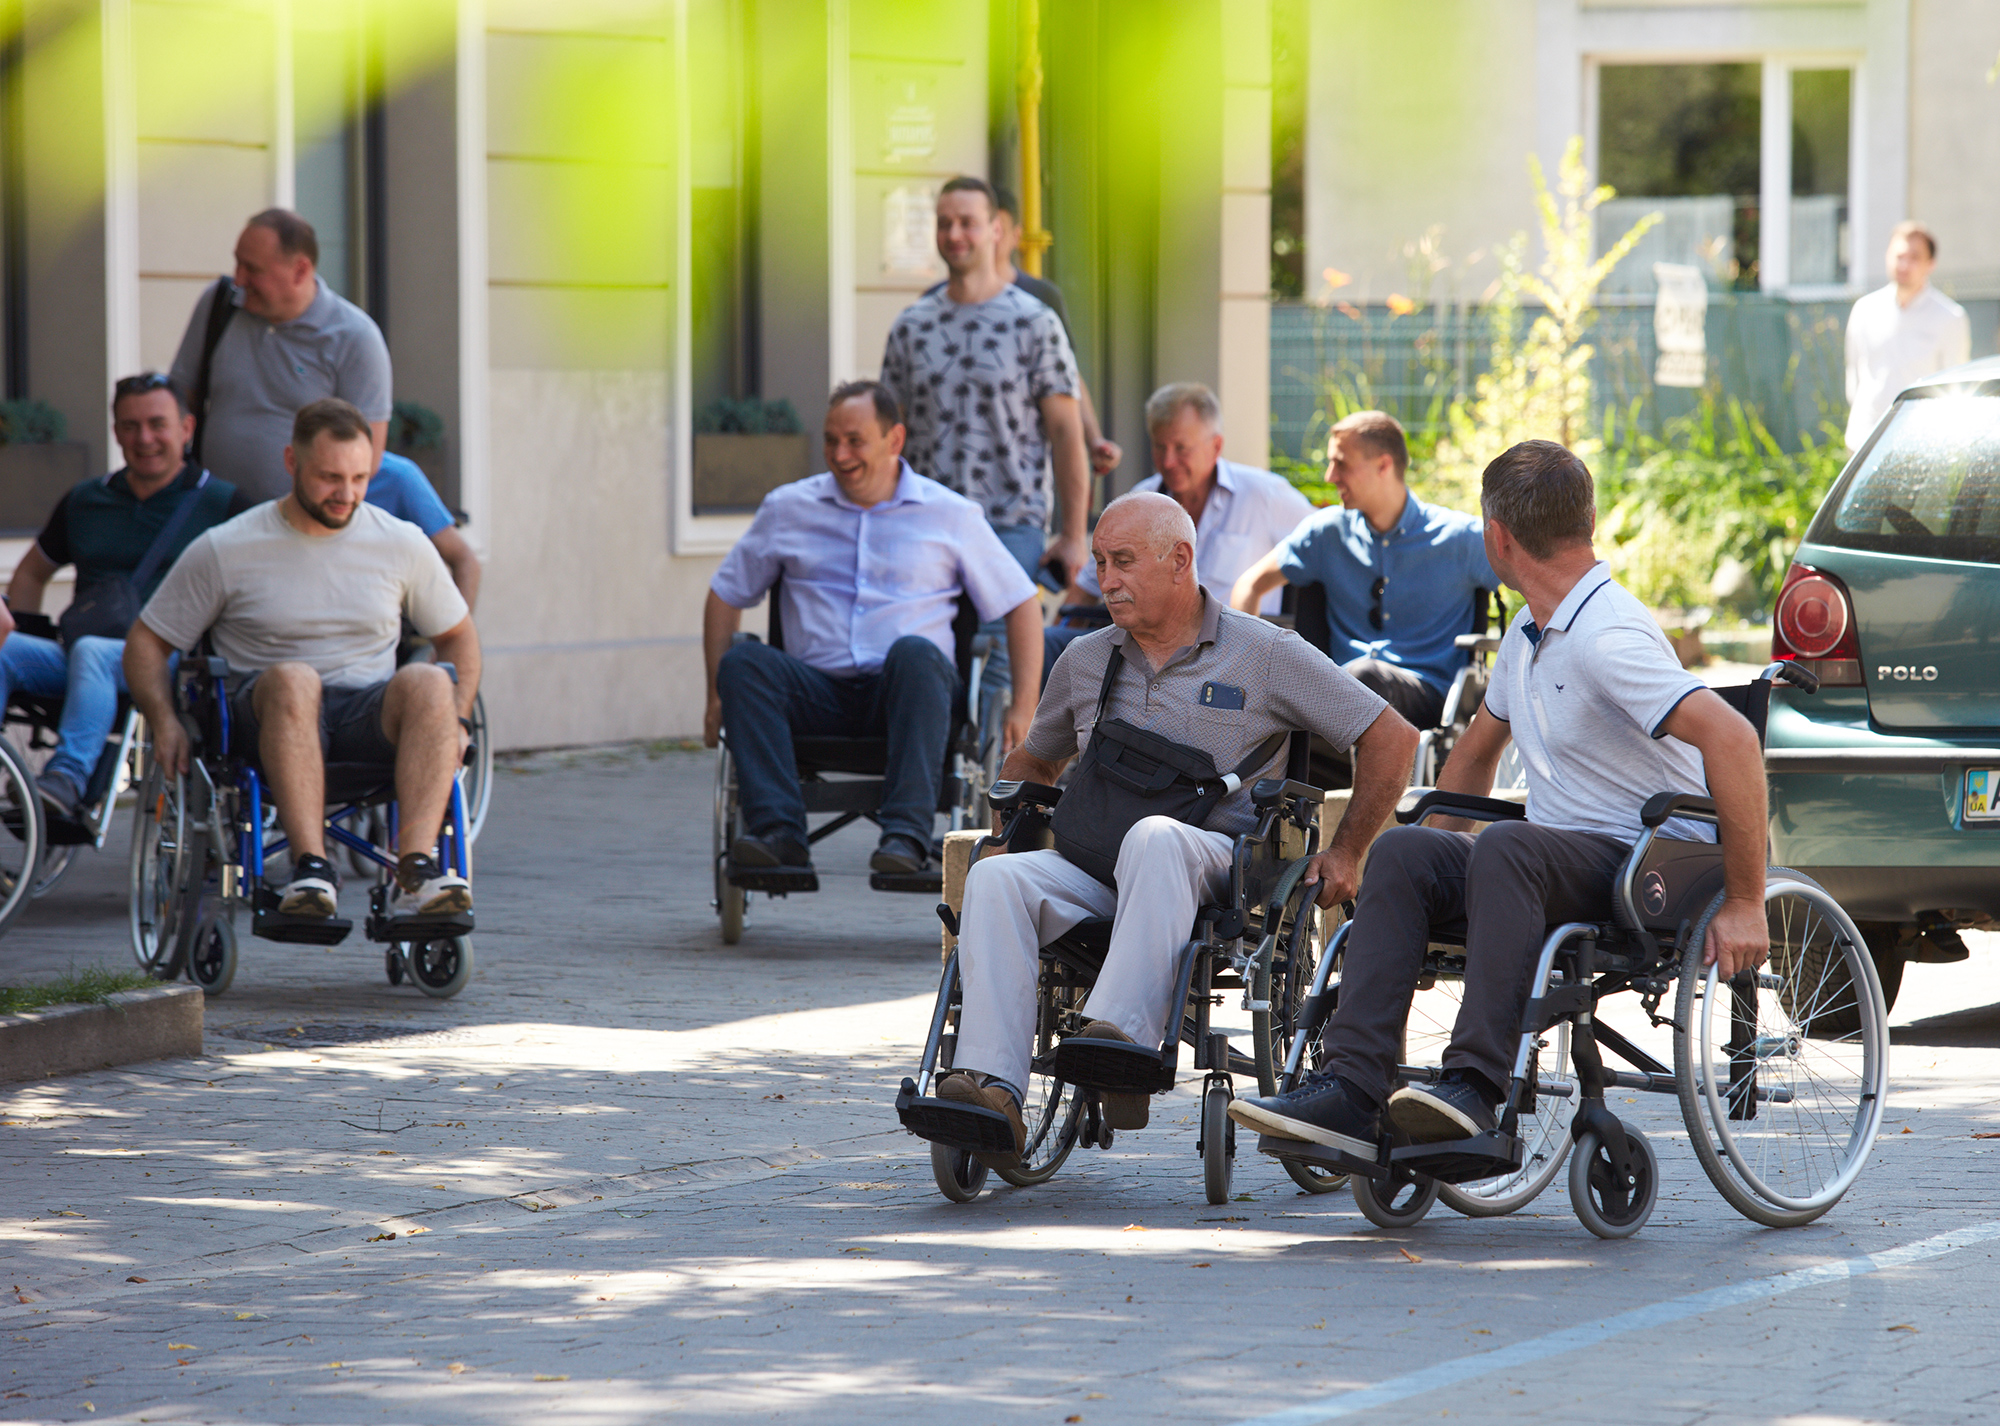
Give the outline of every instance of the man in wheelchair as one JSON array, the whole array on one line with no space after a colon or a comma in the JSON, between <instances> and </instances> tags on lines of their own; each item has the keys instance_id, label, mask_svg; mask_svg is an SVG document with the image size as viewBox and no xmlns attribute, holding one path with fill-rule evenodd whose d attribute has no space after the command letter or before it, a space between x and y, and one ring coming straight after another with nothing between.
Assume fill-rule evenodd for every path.
<instances>
[{"instance_id":1,"label":"man in wheelchair","mask_svg":"<svg viewBox=\"0 0 2000 1426\"><path fill-rule=\"evenodd\" d=\"M958 951L964 1001L952 1071L937 1081L935 1097L1006 1116L1015 1134L1016 1154L981 1154L990 1167L1011 1167L1026 1140L1020 1102L1030 1074L1040 948L1090 917L1114 918L1108 952L1083 1010L1082 1038L1158 1046L1174 1012L1177 960L1201 905L1223 895L1236 837L1256 825L1251 785L1282 759L1290 733L1304 728L1356 753L1356 789L1340 828L1306 873L1323 907L1352 897L1363 851L1401 793L1418 735L1392 709L1288 630L1226 608L1201 587L1195 566L1195 525L1183 507L1162 493L1131 493L1109 504L1093 533L1092 554L1113 624L1070 642L1052 672L1026 740L1007 758L1002 778L1051 785L1082 745L1083 758L1056 811L1056 848L985 857L972 866L965 886ZM1166 762L1193 755L1217 769L1200 816L1149 815L1126 821L1097 791L1145 760L1149 750ZM1102 1095L1107 1127L1137 1129L1147 1123L1147 1097L1139 1092ZM1074 810L1100 825L1064 824Z\"/></svg>"},{"instance_id":2,"label":"man in wheelchair","mask_svg":"<svg viewBox=\"0 0 2000 1426\"><path fill-rule=\"evenodd\" d=\"M1681 666L1649 610L1617 584L1593 550L1594 484L1584 463L1557 443L1530 440L1503 452L1483 473L1484 541L1493 569L1527 601L1504 636L1483 706L1444 767L1439 790L1484 796L1509 736L1517 742L1527 778L1527 818L1492 823L1483 833L1412 825L1390 829L1372 847L1350 930L1321 1070L1285 1094L1235 1100L1228 1111L1238 1123L1266 1134L1321 1144L1368 1161L1378 1156L1384 1111L1396 1135L1418 1144L1468 1139L1495 1129L1516 1052L1533 969L1549 923L1612 921L1613 880L1642 830L1641 807L1657 793L1706 791L1717 809L1724 863L1724 904L1708 930L1705 955L1724 980L1763 963L1770 943L1765 911L1766 800L1761 746L1754 726ZM1438 1082L1397 1087L1405 1024L1433 931L1464 932L1464 998ZM1664 830L1674 837L1709 840L1703 824L1675 819Z\"/></svg>"},{"instance_id":3,"label":"man in wheelchair","mask_svg":"<svg viewBox=\"0 0 2000 1426\"><path fill-rule=\"evenodd\" d=\"M808 830L793 744L794 736L887 736L887 761L873 871L890 875L920 872L928 865L955 699L961 695L951 626L962 592L984 622L1003 618L1016 681L1004 736L1010 747L1026 733L1040 677L1041 617L1034 586L973 502L913 470L901 457L906 432L897 400L880 382L855 381L833 391L823 430L828 472L774 489L713 577L703 618L708 682L704 740L713 748L725 728L736 769L745 832L728 849L729 863L738 868L807 868ZM785 649L735 637L743 612L780 582Z\"/></svg>"},{"instance_id":4,"label":"man in wheelchair","mask_svg":"<svg viewBox=\"0 0 2000 1426\"><path fill-rule=\"evenodd\" d=\"M126 640L125 668L134 696L152 731L154 757L170 777L189 770L191 743L175 708L167 663L173 651L192 651L205 634L230 669L227 706L230 748L205 751L255 757L262 766L292 851L292 880L281 890L278 911L289 916L331 918L336 914L337 874L325 851L326 764L392 766L398 811L396 889L389 908L396 918L452 917L471 912L470 884L433 856L460 764L480 672L479 643L467 607L435 547L416 527L364 502L375 459L368 424L359 410L332 397L300 409L284 457L293 490L214 529L192 543L144 608ZM404 617L435 646L438 663L395 666Z\"/></svg>"}]
</instances>

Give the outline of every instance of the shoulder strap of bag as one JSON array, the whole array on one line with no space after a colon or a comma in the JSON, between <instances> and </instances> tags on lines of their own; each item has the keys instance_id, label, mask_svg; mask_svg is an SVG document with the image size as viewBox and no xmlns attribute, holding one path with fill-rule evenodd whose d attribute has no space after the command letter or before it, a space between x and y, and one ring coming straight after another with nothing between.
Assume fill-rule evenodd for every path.
<instances>
[{"instance_id":1,"label":"shoulder strap of bag","mask_svg":"<svg viewBox=\"0 0 2000 1426\"><path fill-rule=\"evenodd\" d=\"M193 389L189 394L190 408L197 422L194 438L190 448L193 458L199 462L207 423L207 411L214 355L223 334L235 311L235 286L231 277L223 276L212 287L213 298L208 312L200 357Z\"/></svg>"},{"instance_id":2,"label":"shoulder strap of bag","mask_svg":"<svg viewBox=\"0 0 2000 1426\"><path fill-rule=\"evenodd\" d=\"M1114 641L1103 677L1095 718L1096 723L1102 721L1117 676L1122 666L1122 646Z\"/></svg>"},{"instance_id":3,"label":"shoulder strap of bag","mask_svg":"<svg viewBox=\"0 0 2000 1426\"><path fill-rule=\"evenodd\" d=\"M163 561L173 538L191 514L210 478L210 472L203 470L194 487L185 492L165 524L154 538L131 577L134 592L142 591Z\"/></svg>"}]
</instances>

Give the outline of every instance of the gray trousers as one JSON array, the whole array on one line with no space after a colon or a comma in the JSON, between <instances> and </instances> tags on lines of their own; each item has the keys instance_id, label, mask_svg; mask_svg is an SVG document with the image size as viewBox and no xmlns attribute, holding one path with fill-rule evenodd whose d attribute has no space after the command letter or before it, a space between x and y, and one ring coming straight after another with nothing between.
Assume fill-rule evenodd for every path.
<instances>
[{"instance_id":1,"label":"gray trousers","mask_svg":"<svg viewBox=\"0 0 2000 1426\"><path fill-rule=\"evenodd\" d=\"M1442 716L1445 696L1434 689L1416 674L1400 666L1372 658L1355 659L1343 666L1343 670L1367 688L1384 698L1395 711L1420 732L1436 727Z\"/></svg>"},{"instance_id":2,"label":"gray trousers","mask_svg":"<svg viewBox=\"0 0 2000 1426\"><path fill-rule=\"evenodd\" d=\"M1508 821L1493 824L1478 835L1409 825L1388 830L1370 851L1340 972L1338 1004L1326 1034L1331 1069L1381 1104L1394 1089L1412 999L1433 930L1465 933L1466 963L1462 1005L1442 1062L1447 1069L1472 1069L1503 1091L1512 1073L1530 981L1549 923L1609 920L1616 874L1631 845L1614 837Z\"/></svg>"}]
</instances>

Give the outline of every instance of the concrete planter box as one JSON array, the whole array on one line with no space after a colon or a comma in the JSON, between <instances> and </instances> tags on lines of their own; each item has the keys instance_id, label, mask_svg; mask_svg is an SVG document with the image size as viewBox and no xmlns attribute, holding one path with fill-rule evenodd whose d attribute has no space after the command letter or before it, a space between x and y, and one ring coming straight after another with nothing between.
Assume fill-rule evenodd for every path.
<instances>
[{"instance_id":1,"label":"concrete planter box","mask_svg":"<svg viewBox=\"0 0 2000 1426\"><path fill-rule=\"evenodd\" d=\"M168 1057L194 1056L201 1053L205 996L198 986L182 984L115 993L102 1004L61 1005L34 1012L0 1016L0 1082L31 1080Z\"/></svg>"},{"instance_id":2,"label":"concrete planter box","mask_svg":"<svg viewBox=\"0 0 2000 1426\"><path fill-rule=\"evenodd\" d=\"M65 441L52 443L0 445L0 534L32 535L40 531L60 497L89 476L89 447L83 442Z\"/></svg>"},{"instance_id":3,"label":"concrete planter box","mask_svg":"<svg viewBox=\"0 0 2000 1426\"><path fill-rule=\"evenodd\" d=\"M697 514L752 513L770 490L813 473L809 468L811 444L807 434L698 434L694 436L693 508Z\"/></svg>"}]
</instances>

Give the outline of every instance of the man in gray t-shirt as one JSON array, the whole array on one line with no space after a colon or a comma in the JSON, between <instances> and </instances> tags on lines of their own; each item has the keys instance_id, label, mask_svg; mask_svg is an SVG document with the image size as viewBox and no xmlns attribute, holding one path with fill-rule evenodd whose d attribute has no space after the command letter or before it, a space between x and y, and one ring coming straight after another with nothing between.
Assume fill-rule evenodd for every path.
<instances>
[{"instance_id":1,"label":"man in gray t-shirt","mask_svg":"<svg viewBox=\"0 0 2000 1426\"><path fill-rule=\"evenodd\" d=\"M255 500L281 499L291 489L282 458L297 411L313 401L338 396L359 409L369 425L373 457L379 463L393 406L390 355L379 328L365 312L329 288L316 272L318 245L312 226L287 210L271 209L252 217L237 242L234 274L238 305L222 332L211 363L205 410L197 410L203 464ZM191 407L196 401L201 351L219 284L197 301L169 375L175 388Z\"/></svg>"},{"instance_id":2,"label":"man in gray t-shirt","mask_svg":"<svg viewBox=\"0 0 2000 1426\"><path fill-rule=\"evenodd\" d=\"M1483 474L1484 541L1493 570L1527 602L1503 640L1484 705L1452 752L1438 781L1441 790L1486 796L1509 736L1518 744L1528 783L1527 819L1494 822L1481 833L1415 825L1388 830L1371 849L1343 959L1339 1002L1324 1038L1324 1069L1287 1094L1234 1101L1231 1118L1259 1132L1324 1144L1364 1159L1376 1157L1383 1108L1398 1131L1417 1143L1461 1140L1494 1130L1509 1083L1533 967L1549 922L1610 922L1615 876L1641 831L1640 808L1657 792L1707 793L1717 808L1725 863L1725 903L1708 931L1706 954L1724 979L1762 963L1769 950L1764 908L1766 800L1761 746L1750 723L1681 667L1649 611L1613 581L1593 549L1594 486L1585 464L1555 442L1529 441L1503 452ZM1437 1084L1396 1085L1407 1015L1433 925L1465 926L1466 970L1462 1004ZM1668 823L1666 834L1688 836L1693 825Z\"/></svg>"},{"instance_id":3,"label":"man in gray t-shirt","mask_svg":"<svg viewBox=\"0 0 2000 1426\"><path fill-rule=\"evenodd\" d=\"M175 712L167 665L174 650L191 650L205 634L230 666L228 749L212 749L259 762L293 850L293 875L279 902L285 915L334 916L338 882L324 849L325 764L331 762L393 766L398 803L396 892L390 910L396 918L454 916L471 910L470 886L434 858L480 676L480 647L470 614L437 550L419 528L364 502L375 459L367 423L353 405L331 398L302 408L283 456L294 486L284 499L259 505L190 543L146 605L126 640L125 668L134 699L152 731L154 756L170 775L186 770L190 748ZM394 665L401 624L405 617L456 672L456 681L436 664Z\"/></svg>"}]
</instances>

